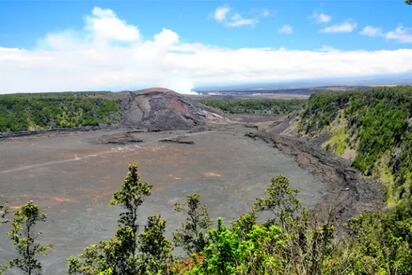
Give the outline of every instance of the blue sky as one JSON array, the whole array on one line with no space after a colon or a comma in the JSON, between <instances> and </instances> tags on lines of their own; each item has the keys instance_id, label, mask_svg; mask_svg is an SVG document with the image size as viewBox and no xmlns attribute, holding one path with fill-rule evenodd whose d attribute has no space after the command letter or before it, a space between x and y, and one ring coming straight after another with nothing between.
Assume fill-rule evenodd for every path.
<instances>
[{"instance_id":1,"label":"blue sky","mask_svg":"<svg viewBox=\"0 0 412 275\"><path fill-rule=\"evenodd\" d=\"M402 0L358 1L338 1L334 0L326 1L282 1L276 1L0 1L0 45L4 47L17 47L30 48L35 47L36 41L47 33L64 29L79 29L83 27L83 17L87 14L96 6L113 9L118 16L130 24L138 26L142 33L143 37L150 37L157 33L163 28L169 28L178 33L184 42L200 42L213 45L236 48L245 47L283 47L299 49L317 49L326 45L341 49L392 49L411 46L404 43L382 39L371 39L366 36L358 35L362 28L369 25L381 28L385 31L390 31L401 25L412 28L412 7L408 8ZM216 8L228 6L234 13L238 13L245 18L257 18L259 22L254 24L236 28L225 27L214 20L212 15ZM358 26L350 33L326 34L318 31L323 27L344 22L351 19ZM316 24L313 16L315 12L329 15L331 19L328 24ZM290 25L293 29L293 35L285 36L277 31L284 25ZM266 10L269 16L261 16Z\"/></svg>"},{"instance_id":2,"label":"blue sky","mask_svg":"<svg viewBox=\"0 0 412 275\"><path fill-rule=\"evenodd\" d=\"M412 6L405 5L403 0L317 1L105 1L4 1L0 2L0 74L0 80L4 83L2 92L35 90L96 89L114 89L135 88L153 85L166 85L187 90L199 85L232 84L265 81L286 81L316 78L351 77L392 74L404 74L412 71L406 60L410 57L412 42ZM311 66L317 60L325 67L336 67L336 71L323 70L320 66ZM67 74L79 67L80 74L67 81ZM238 69L231 68L226 64L218 65L223 55L226 63L233 63ZM47 76L54 77L49 81L38 82L37 78ZM146 66L138 66L129 61L134 58L138 62ZM81 77L89 75L92 79L88 82ZM160 68L158 72L165 77L156 76L156 67ZM55 65L65 61L65 67ZM308 66L307 72L298 66ZM146 73L148 67L152 70L151 74ZM133 78L132 74L145 76ZM218 58L211 64L211 58ZM317 72L310 74L311 69ZM119 59L124 61L123 67Z\"/></svg>"}]
</instances>

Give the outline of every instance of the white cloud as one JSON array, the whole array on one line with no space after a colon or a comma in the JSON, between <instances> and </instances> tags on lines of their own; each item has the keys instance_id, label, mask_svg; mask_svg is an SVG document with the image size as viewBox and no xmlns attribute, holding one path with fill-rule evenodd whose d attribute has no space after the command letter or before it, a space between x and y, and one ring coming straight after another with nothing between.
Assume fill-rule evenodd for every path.
<instances>
[{"instance_id":1,"label":"white cloud","mask_svg":"<svg viewBox=\"0 0 412 275\"><path fill-rule=\"evenodd\" d=\"M232 49L206 45L199 43L180 43L178 34L169 29L163 29L151 39L126 39L127 43L119 43L118 38L105 33L105 39L93 39L100 36L102 30L88 27L90 21L86 19L86 27L80 31L68 31L47 35L37 49L20 49L0 47L0 92L64 91L73 90L110 90L133 89L154 86L163 86L182 92L189 92L195 86L258 82L270 82L342 77L359 77L412 72L412 62L404 62L412 59L412 49L387 50L383 51L344 51L325 49L316 51L262 48L248 48ZM123 25L133 27L115 17L112 11L99 9L106 15ZM402 28L398 33L404 33Z\"/></svg>"},{"instance_id":2,"label":"white cloud","mask_svg":"<svg viewBox=\"0 0 412 275\"><path fill-rule=\"evenodd\" d=\"M332 46L328 45L322 45L322 46L319 50L319 51L324 52L339 52L339 50Z\"/></svg>"},{"instance_id":3,"label":"white cloud","mask_svg":"<svg viewBox=\"0 0 412 275\"><path fill-rule=\"evenodd\" d=\"M162 31L154 36L154 40L156 43L157 44L166 46L170 46L178 43L179 41L179 35L171 30L163 28Z\"/></svg>"},{"instance_id":4,"label":"white cloud","mask_svg":"<svg viewBox=\"0 0 412 275\"><path fill-rule=\"evenodd\" d=\"M293 27L291 25L285 24L287 25L284 25L280 28L278 32L282 34L292 34L293 32Z\"/></svg>"},{"instance_id":5,"label":"white cloud","mask_svg":"<svg viewBox=\"0 0 412 275\"><path fill-rule=\"evenodd\" d=\"M365 26L360 33L362 35L372 37L377 37L382 36L382 29L381 29L377 27L369 26L370 25L366 26Z\"/></svg>"},{"instance_id":6,"label":"white cloud","mask_svg":"<svg viewBox=\"0 0 412 275\"><path fill-rule=\"evenodd\" d=\"M383 32L381 28L370 26L368 26L364 27L360 34L363 35L371 37L379 37L383 38L387 40L391 40L403 43L412 43L412 28L408 28L401 25L395 29L391 31L385 32Z\"/></svg>"},{"instance_id":7,"label":"white cloud","mask_svg":"<svg viewBox=\"0 0 412 275\"><path fill-rule=\"evenodd\" d=\"M315 23L326 23L330 22L332 18L331 16L324 13L321 13L315 12L312 14L312 18L317 22Z\"/></svg>"},{"instance_id":8,"label":"white cloud","mask_svg":"<svg viewBox=\"0 0 412 275\"><path fill-rule=\"evenodd\" d=\"M326 28L321 29L321 32L328 33L348 33L352 32L356 29L357 25L356 23L350 20L346 20L346 21L339 24L337 24L325 27Z\"/></svg>"},{"instance_id":9,"label":"white cloud","mask_svg":"<svg viewBox=\"0 0 412 275\"><path fill-rule=\"evenodd\" d=\"M249 26L254 25L258 23L258 19L256 18L244 18L239 14L237 13L233 15L227 23L226 21L226 26L231 27L236 27Z\"/></svg>"},{"instance_id":10,"label":"white cloud","mask_svg":"<svg viewBox=\"0 0 412 275\"><path fill-rule=\"evenodd\" d=\"M96 47L106 47L106 45L113 43L124 44L128 44L137 42L141 39L139 30L136 26L128 24L124 20L120 20L112 10L108 9L103 9L99 7L94 7L90 15L85 17L85 25L82 31L67 30L56 33L50 33L38 41L38 48L59 49L73 49L88 48L92 43Z\"/></svg>"},{"instance_id":11,"label":"white cloud","mask_svg":"<svg viewBox=\"0 0 412 275\"><path fill-rule=\"evenodd\" d=\"M398 26L395 30L387 32L385 35L385 38L389 40L393 40L404 43L412 43L412 28L407 28L403 26Z\"/></svg>"},{"instance_id":12,"label":"white cloud","mask_svg":"<svg viewBox=\"0 0 412 275\"><path fill-rule=\"evenodd\" d=\"M223 6L216 8L216 9L213 15L214 19L219 22L223 22L226 18L227 14L230 12L230 8L227 6Z\"/></svg>"},{"instance_id":13,"label":"white cloud","mask_svg":"<svg viewBox=\"0 0 412 275\"><path fill-rule=\"evenodd\" d=\"M103 9L98 7L94 7L92 11L92 15L86 18L87 22L87 28L95 35L95 39L113 40L129 42L139 40L140 35L138 30L135 26L129 25L125 22L119 19L113 11L109 9Z\"/></svg>"},{"instance_id":14,"label":"white cloud","mask_svg":"<svg viewBox=\"0 0 412 275\"><path fill-rule=\"evenodd\" d=\"M216 8L216 9L213 14L213 16L214 20L225 25L227 27L234 28L246 26L252 26L256 25L259 21L259 18L263 17L267 17L269 15L269 11L265 10L263 10L259 14L252 17L245 17L238 13L233 12L229 6L223 6Z\"/></svg>"}]
</instances>

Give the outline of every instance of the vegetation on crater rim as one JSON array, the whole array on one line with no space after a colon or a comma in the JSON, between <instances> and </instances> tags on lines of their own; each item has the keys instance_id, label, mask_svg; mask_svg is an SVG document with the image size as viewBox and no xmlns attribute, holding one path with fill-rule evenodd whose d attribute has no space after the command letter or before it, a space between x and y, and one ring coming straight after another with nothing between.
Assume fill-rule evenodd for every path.
<instances>
[{"instance_id":1,"label":"vegetation on crater rim","mask_svg":"<svg viewBox=\"0 0 412 275\"><path fill-rule=\"evenodd\" d=\"M269 115L284 114L301 109L305 105L305 100L290 99L242 99L219 98L215 99L204 99L200 100L201 103L212 107L217 108L227 113L234 114L248 114Z\"/></svg>"},{"instance_id":2,"label":"vegetation on crater rim","mask_svg":"<svg viewBox=\"0 0 412 275\"><path fill-rule=\"evenodd\" d=\"M107 93L47 93L42 94L26 94L0 95L0 132L5 132L9 131L14 132L32 130L62 128L75 128L89 126L109 125L118 123L120 120L120 101L110 98Z\"/></svg>"},{"instance_id":3,"label":"vegetation on crater rim","mask_svg":"<svg viewBox=\"0 0 412 275\"><path fill-rule=\"evenodd\" d=\"M379 176L382 168L387 167L394 180L388 186L388 197L395 201L411 196L412 180L412 132L412 86L397 87L370 88L349 92L322 92L312 95L300 116L298 127L301 133L313 137L325 134L331 135L324 145L327 149L332 150L339 155L343 154L347 148L357 152L352 164L366 175ZM339 120L345 120L344 124L340 123L341 127L332 127L339 124Z\"/></svg>"}]
</instances>

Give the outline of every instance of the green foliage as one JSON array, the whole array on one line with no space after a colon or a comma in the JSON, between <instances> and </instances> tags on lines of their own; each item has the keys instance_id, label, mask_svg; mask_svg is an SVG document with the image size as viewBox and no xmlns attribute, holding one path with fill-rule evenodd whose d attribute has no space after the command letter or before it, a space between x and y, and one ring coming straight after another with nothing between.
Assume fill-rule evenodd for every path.
<instances>
[{"instance_id":1,"label":"green foliage","mask_svg":"<svg viewBox=\"0 0 412 275\"><path fill-rule=\"evenodd\" d=\"M300 130L307 134L315 134L326 126L330 125L337 116L340 109L344 108L350 98L350 92L320 92L314 94L309 98L308 103L301 115Z\"/></svg>"},{"instance_id":2,"label":"green foliage","mask_svg":"<svg viewBox=\"0 0 412 275\"><path fill-rule=\"evenodd\" d=\"M67 258L68 268L68 274L83 274L87 275L106 274L114 275L112 266L116 266L117 264L116 260L117 256L118 247L119 243L115 237L113 239L102 241L97 244L93 244L86 247L80 256L71 256Z\"/></svg>"},{"instance_id":3,"label":"green foliage","mask_svg":"<svg viewBox=\"0 0 412 275\"><path fill-rule=\"evenodd\" d=\"M208 228L210 224L210 221L206 205L201 205L200 200L200 195L196 193L187 196L186 204L175 204L175 210L179 212L186 210L187 212L187 216L186 220L182 223L181 228L174 232L174 243L178 246L182 247L188 255L202 251L206 244L206 233Z\"/></svg>"},{"instance_id":4,"label":"green foliage","mask_svg":"<svg viewBox=\"0 0 412 275\"><path fill-rule=\"evenodd\" d=\"M338 119L338 113L342 115L347 124L339 133L335 133L330 140L325 143L333 146L326 147L341 153L343 148L350 147L355 149L357 153L352 165L360 170L366 175L374 175L374 170L379 168L379 162L388 150L392 155L391 164L391 171L395 176L396 185L393 189L395 199L400 199L410 196L411 181L412 177L410 170L412 166L412 161L410 149L412 108L412 87L408 86L389 88L371 88L354 91L338 92L327 92L317 93L311 96L305 109L301 114L299 126L300 131L311 136L316 136L325 132L331 131L331 124Z\"/></svg>"},{"instance_id":5,"label":"green foliage","mask_svg":"<svg viewBox=\"0 0 412 275\"><path fill-rule=\"evenodd\" d=\"M405 2L405 4L410 5L412 5L412 0L404 0Z\"/></svg>"},{"instance_id":6,"label":"green foliage","mask_svg":"<svg viewBox=\"0 0 412 275\"><path fill-rule=\"evenodd\" d=\"M243 241L236 232L223 225L221 219L218 219L218 223L217 228L209 230L209 244L202 252L203 260L199 265L192 269L189 273L194 274L272 274L277 273L282 265L278 264L282 261L280 254L276 256L276 250L282 249L283 243L281 229L274 225L268 227L264 226L254 225Z\"/></svg>"},{"instance_id":7,"label":"green foliage","mask_svg":"<svg viewBox=\"0 0 412 275\"><path fill-rule=\"evenodd\" d=\"M147 225L145 227L144 231L140 234L138 243L140 254L138 258L137 269L137 274L163 274L168 273L172 257L171 254L172 249L171 247L171 243L165 236L165 232L166 222L159 216L149 216Z\"/></svg>"},{"instance_id":8,"label":"green foliage","mask_svg":"<svg viewBox=\"0 0 412 275\"><path fill-rule=\"evenodd\" d=\"M284 265L282 266L281 273L290 274L299 274L304 272L307 274L322 274L322 270L325 258L332 252L334 233L334 229L331 223L327 222L317 227L310 226L308 212L301 204L297 198L298 190L291 188L289 184L289 179L282 174L272 179L271 185L267 188L264 196L256 201L254 208L260 211L270 211L273 215L265 222L266 226L279 225L285 234L284 239L285 245L282 251L277 251L282 257Z\"/></svg>"},{"instance_id":9,"label":"green foliage","mask_svg":"<svg viewBox=\"0 0 412 275\"><path fill-rule=\"evenodd\" d=\"M120 190L114 193L113 197L110 202L110 204L115 205L120 205L126 210L120 214L119 225L122 226L127 226L131 228L136 235L138 229L137 216L137 212L139 207L143 202L145 197L150 196L152 187L151 183L143 182L141 179L137 164L132 162L129 167L129 172L124 181L122 186ZM131 247L131 250L134 251L136 247Z\"/></svg>"},{"instance_id":10,"label":"green foliage","mask_svg":"<svg viewBox=\"0 0 412 275\"><path fill-rule=\"evenodd\" d=\"M3 224L7 223L9 221L6 218L7 214L8 216L9 208L5 205L0 204L0 225ZM6 264L0 265L0 275L4 274L4 273L8 268L9 267L8 263Z\"/></svg>"},{"instance_id":11,"label":"green foliage","mask_svg":"<svg viewBox=\"0 0 412 275\"><path fill-rule=\"evenodd\" d=\"M12 131L12 132L29 130L61 128L71 128L87 126L92 126L116 124L120 119L120 102L111 98L105 93L49 93L47 94L26 94L4 95L0 95L0 132Z\"/></svg>"},{"instance_id":12,"label":"green foliage","mask_svg":"<svg viewBox=\"0 0 412 275\"><path fill-rule=\"evenodd\" d=\"M284 176L274 177L263 198L257 199L251 210L232 223L231 227L224 225L220 217L217 222L217 226L206 231L210 223L205 206L200 204L200 196L196 194L189 195L186 202L177 206L179 211L187 211L188 217L179 230L175 242L186 250L188 258L181 261L173 257L171 243L165 236L166 222L159 216L149 216L147 225L136 239L135 225L131 210L141 205L144 197L150 194L151 185L144 184L140 179L136 165L132 164L128 174L120 191L115 193L112 203L125 206L127 215L121 217L116 235L111 239L87 247L81 257L69 257L69 273L109 275L116 274L309 274L313 275L332 274L412 274L412 199L404 200L387 213L370 213L351 219L347 225L346 235L336 238L333 225L328 221L318 224L310 219L308 211L300 203L296 196L298 191L290 187L288 178ZM274 214L260 223L256 222L263 211ZM130 247L136 247L134 252Z\"/></svg>"},{"instance_id":13,"label":"green foliage","mask_svg":"<svg viewBox=\"0 0 412 275\"><path fill-rule=\"evenodd\" d=\"M244 240L248 234L252 231L254 225L256 225L256 219L257 211L255 207L251 207L253 208L248 212L239 217L239 219L235 220L232 224L232 226L233 230L237 233L240 238Z\"/></svg>"},{"instance_id":14,"label":"green foliage","mask_svg":"<svg viewBox=\"0 0 412 275\"><path fill-rule=\"evenodd\" d=\"M69 274L111 274L115 275L120 274L136 274L139 267L137 253L138 211L139 206L143 203L145 197L151 194L152 184L142 181L139 172L138 167L135 163L131 163L129 167L129 171L119 191L116 192L110 202L113 205L119 205L123 207L125 211L120 214L117 231L114 237L108 240L102 241L98 244L88 246L79 257L72 257L68 258Z\"/></svg>"},{"instance_id":15,"label":"green foliage","mask_svg":"<svg viewBox=\"0 0 412 275\"><path fill-rule=\"evenodd\" d=\"M400 106L396 103L392 103L386 100L380 101L382 102L369 104L361 117L361 122L359 134L358 154L353 164L357 168L369 174L372 168L385 151L400 143L404 132L406 131L408 114L408 109L402 105Z\"/></svg>"},{"instance_id":16,"label":"green foliage","mask_svg":"<svg viewBox=\"0 0 412 275\"><path fill-rule=\"evenodd\" d=\"M255 207L259 210L266 210L271 212L273 216L268 222L271 224L280 223L281 227L286 230L290 229L296 219L298 218L297 215L300 215L301 206L299 201L296 196L299 191L290 187L288 178L282 175L280 175L272 179L271 185L266 189L266 195L256 201Z\"/></svg>"},{"instance_id":17,"label":"green foliage","mask_svg":"<svg viewBox=\"0 0 412 275\"><path fill-rule=\"evenodd\" d=\"M401 145L399 146L399 150L392 153L391 164L390 162L392 174L393 172L396 178L395 182L397 193L397 197L402 198L406 198L411 197L412 193L412 136L409 132L405 137L405 138Z\"/></svg>"},{"instance_id":18,"label":"green foliage","mask_svg":"<svg viewBox=\"0 0 412 275\"><path fill-rule=\"evenodd\" d=\"M13 268L18 268L25 274L36 274L40 272L42 268L42 266L38 259L39 255L45 254L49 247L48 245L40 244L36 242L38 234L35 231L35 225L39 222L45 222L47 216L33 202L29 202L14 212L14 217L11 223L11 229L8 234L12 243L17 251L18 257L11 260L4 266L4 269Z\"/></svg>"},{"instance_id":19,"label":"green foliage","mask_svg":"<svg viewBox=\"0 0 412 275\"><path fill-rule=\"evenodd\" d=\"M339 128L334 134L324 145L326 150L335 152L335 154L340 155L342 155L347 147L346 141L347 139L344 128Z\"/></svg>"},{"instance_id":20,"label":"green foliage","mask_svg":"<svg viewBox=\"0 0 412 275\"><path fill-rule=\"evenodd\" d=\"M8 207L4 205L0 205L0 225L1 223L5 223L7 222L6 217L9 211L9 208Z\"/></svg>"},{"instance_id":21,"label":"green foliage","mask_svg":"<svg viewBox=\"0 0 412 275\"><path fill-rule=\"evenodd\" d=\"M233 114L250 114L269 115L284 114L301 109L305 102L304 100L298 100L294 99L292 100L270 99L204 99L199 101L205 105L220 109L225 112Z\"/></svg>"},{"instance_id":22,"label":"green foliage","mask_svg":"<svg viewBox=\"0 0 412 275\"><path fill-rule=\"evenodd\" d=\"M412 200L402 202L388 213L382 213L364 214L349 221L347 226L349 236L337 246L337 250L333 258L330 262L329 270L334 274L412 274Z\"/></svg>"},{"instance_id":23,"label":"green foliage","mask_svg":"<svg viewBox=\"0 0 412 275\"><path fill-rule=\"evenodd\" d=\"M326 260L334 253L334 246L333 242L334 234L333 226L328 222L318 227L313 228L308 225L307 211L301 207L296 197L297 191L289 187L288 179L282 175L272 179L272 184L268 188L264 197L258 200L253 209L234 222L231 229L222 224L222 219L218 220L217 228L209 231L208 244L201 253L201 260L197 260L197 265L188 272L194 274L323 274ZM261 211L266 210L273 212L276 218L270 218L261 225L256 223L256 215Z\"/></svg>"}]
</instances>

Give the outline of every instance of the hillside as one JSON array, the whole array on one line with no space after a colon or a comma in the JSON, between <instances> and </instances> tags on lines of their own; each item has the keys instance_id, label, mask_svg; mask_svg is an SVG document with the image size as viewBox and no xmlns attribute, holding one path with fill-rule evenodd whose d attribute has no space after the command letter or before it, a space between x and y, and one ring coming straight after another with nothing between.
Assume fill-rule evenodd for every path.
<instances>
[{"instance_id":1,"label":"hillside","mask_svg":"<svg viewBox=\"0 0 412 275\"><path fill-rule=\"evenodd\" d=\"M387 189L387 203L391 204L410 196L412 183L412 87L377 88L371 88L348 92L323 92L312 95L297 122L297 127L300 134L319 141L324 148L350 160L353 166L361 171L364 175L378 177Z\"/></svg>"},{"instance_id":2,"label":"hillside","mask_svg":"<svg viewBox=\"0 0 412 275\"><path fill-rule=\"evenodd\" d=\"M199 104L171 90L160 88L152 88L134 92L130 92L124 97L122 102L123 124L128 127L139 127L148 129L150 131L175 130L187 130L199 126L204 126L207 122L220 121L223 117L213 112L209 111L207 107Z\"/></svg>"}]
</instances>

